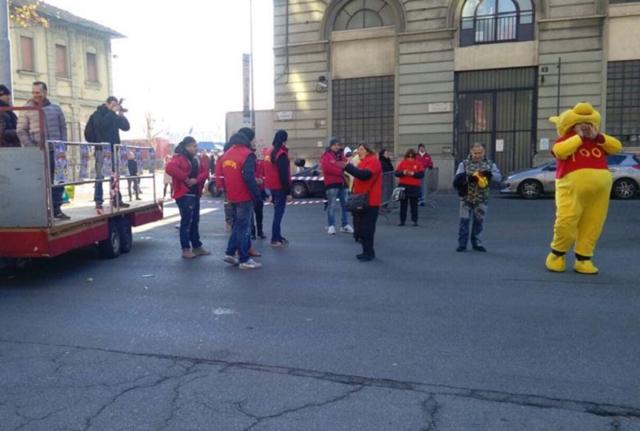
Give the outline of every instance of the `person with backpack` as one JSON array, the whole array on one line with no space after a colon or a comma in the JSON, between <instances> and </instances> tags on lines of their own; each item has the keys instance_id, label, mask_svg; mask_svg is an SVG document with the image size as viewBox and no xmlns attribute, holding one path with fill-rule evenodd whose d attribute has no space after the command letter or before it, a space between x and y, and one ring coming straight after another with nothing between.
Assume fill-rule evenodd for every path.
<instances>
[{"instance_id":1,"label":"person with backpack","mask_svg":"<svg viewBox=\"0 0 640 431\"><path fill-rule=\"evenodd\" d=\"M17 135L17 124L18 120L16 114L10 110L0 111L0 147L20 147L20 142ZM11 108L11 92L9 88L4 85L0 85L0 107L5 108Z\"/></svg>"},{"instance_id":2,"label":"person with backpack","mask_svg":"<svg viewBox=\"0 0 640 431\"><path fill-rule=\"evenodd\" d=\"M117 156L115 153L115 145L120 144L119 130L126 131L130 130L130 123L124 114L128 111L120 105L119 100L113 96L109 96L104 104L99 106L97 109L90 117L85 128L85 138L87 142L94 143L110 143L112 175L116 175L116 168L115 161ZM96 147L96 179L94 197L96 208L100 212L103 208L103 173L102 169L104 152L102 147ZM118 202L120 207L125 208L130 206L123 202L121 193L118 190L117 195ZM111 184L112 189L116 188L117 184Z\"/></svg>"},{"instance_id":3,"label":"person with backpack","mask_svg":"<svg viewBox=\"0 0 640 431\"><path fill-rule=\"evenodd\" d=\"M209 161L207 157L197 158L197 141L192 137L186 136L175 149L175 154L164 170L172 177L173 187L173 196L179 208L181 217L180 228L180 240L182 251L182 258L191 259L201 256L209 255L211 253L203 248L199 233L200 207L200 201L205 182L209 177Z\"/></svg>"}]
</instances>

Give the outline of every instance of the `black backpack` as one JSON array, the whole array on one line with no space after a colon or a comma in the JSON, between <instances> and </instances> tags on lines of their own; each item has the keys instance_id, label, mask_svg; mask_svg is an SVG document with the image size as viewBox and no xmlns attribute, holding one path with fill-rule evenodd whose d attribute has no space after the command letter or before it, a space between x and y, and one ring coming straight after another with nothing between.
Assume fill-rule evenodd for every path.
<instances>
[{"instance_id":1,"label":"black backpack","mask_svg":"<svg viewBox=\"0 0 640 431\"><path fill-rule=\"evenodd\" d=\"M89 118L84 131L84 135L86 142L92 143L96 143L100 142L98 135L97 124L96 125L97 119L97 110Z\"/></svg>"}]
</instances>

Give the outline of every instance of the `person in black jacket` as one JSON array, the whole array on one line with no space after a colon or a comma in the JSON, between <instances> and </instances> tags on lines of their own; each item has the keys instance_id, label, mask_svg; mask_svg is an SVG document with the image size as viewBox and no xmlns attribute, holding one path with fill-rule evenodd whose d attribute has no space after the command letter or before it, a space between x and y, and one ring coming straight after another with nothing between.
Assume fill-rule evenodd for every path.
<instances>
[{"instance_id":1,"label":"person in black jacket","mask_svg":"<svg viewBox=\"0 0 640 431\"><path fill-rule=\"evenodd\" d=\"M112 172L116 171L115 161L117 156L115 153L115 145L120 143L119 130L128 131L130 127L129 121L124 115L127 111L121 107L117 98L113 96L109 96L104 104L98 107L96 112L89 118L91 124L86 127L92 127L95 132L95 137L99 143L110 143L112 158L111 156ZM103 205L103 192L102 181L96 181L95 188L94 198L97 210L101 210ZM96 178L99 180L103 178L102 173L102 167L103 153L102 149L96 149ZM119 207L126 207L130 206L122 201L122 196L118 190Z\"/></svg>"},{"instance_id":2,"label":"person in black jacket","mask_svg":"<svg viewBox=\"0 0 640 431\"><path fill-rule=\"evenodd\" d=\"M140 200L139 194L141 193L140 186L140 178L133 178L127 180L128 184L128 189L129 201L132 201L132 184L136 199L136 200ZM129 175L130 177L138 176L138 164L136 160L133 152L128 152L127 157L127 164Z\"/></svg>"},{"instance_id":3,"label":"person in black jacket","mask_svg":"<svg viewBox=\"0 0 640 431\"><path fill-rule=\"evenodd\" d=\"M20 147L20 142L16 133L17 125L17 115L12 111L8 110L0 111L0 147ZM11 107L11 92L9 88L4 85L0 85L0 107L6 108Z\"/></svg>"}]
</instances>

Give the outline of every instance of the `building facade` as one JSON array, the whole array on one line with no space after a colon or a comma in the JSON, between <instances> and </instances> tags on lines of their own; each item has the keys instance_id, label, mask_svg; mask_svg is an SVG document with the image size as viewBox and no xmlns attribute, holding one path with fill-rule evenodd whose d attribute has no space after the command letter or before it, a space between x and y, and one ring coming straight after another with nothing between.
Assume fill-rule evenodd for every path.
<instances>
[{"instance_id":1,"label":"building facade","mask_svg":"<svg viewBox=\"0 0 640 431\"><path fill-rule=\"evenodd\" d=\"M89 21L47 4L41 2L38 7L38 13L48 21L48 27L37 26L24 28L17 26L11 28L10 36L11 46L14 106L23 106L31 97L31 90L33 81L45 81L48 86L50 99L61 105L68 123L69 139L77 141L83 140L82 132L88 118L98 105L103 104L112 91L111 52L111 39L125 37L119 33L96 23ZM13 4L22 5L29 2L25 0L12 0Z\"/></svg>"},{"instance_id":2,"label":"building facade","mask_svg":"<svg viewBox=\"0 0 640 431\"><path fill-rule=\"evenodd\" d=\"M337 136L350 146L362 141L393 150L398 156L424 142L440 171L439 185L448 188L456 161L465 157L472 142L483 142L490 156L507 172L527 167L547 158L557 132L547 118L581 101L589 101L602 112L604 130L622 139L627 147L640 148L640 1L571 0L274 0L275 29L275 98L274 127L287 129L295 157L318 158L329 136Z\"/></svg>"}]
</instances>

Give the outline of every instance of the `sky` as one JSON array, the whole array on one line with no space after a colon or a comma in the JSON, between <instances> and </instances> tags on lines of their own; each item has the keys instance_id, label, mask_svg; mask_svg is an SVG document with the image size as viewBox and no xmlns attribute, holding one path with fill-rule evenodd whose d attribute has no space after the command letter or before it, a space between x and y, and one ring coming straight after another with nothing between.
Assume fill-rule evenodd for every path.
<instances>
[{"instance_id":1,"label":"sky","mask_svg":"<svg viewBox=\"0 0 640 431\"><path fill-rule=\"evenodd\" d=\"M124 106L128 109L132 130L122 136L128 139L145 137L145 119L148 112L154 120L154 132L175 141L190 133L200 141L225 141L225 112L242 110L242 54L250 51L250 25L249 0L45 0L50 4L113 29L125 35L126 39L115 39L112 43L114 96L125 98ZM255 109L271 109L273 105L273 0L254 0L254 53Z\"/></svg>"}]
</instances>

